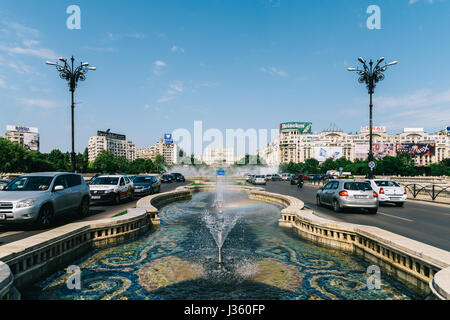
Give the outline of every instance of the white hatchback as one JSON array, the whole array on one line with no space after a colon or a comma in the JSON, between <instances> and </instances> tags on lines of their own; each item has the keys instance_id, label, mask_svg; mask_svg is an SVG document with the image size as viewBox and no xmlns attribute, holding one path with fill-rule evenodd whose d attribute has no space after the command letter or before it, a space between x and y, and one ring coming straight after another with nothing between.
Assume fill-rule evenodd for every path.
<instances>
[{"instance_id":1,"label":"white hatchback","mask_svg":"<svg viewBox=\"0 0 450 320\"><path fill-rule=\"evenodd\" d=\"M397 207L402 207L407 199L407 193L406 188L400 186L397 182L390 180L373 179L375 180L365 180L372 185L373 190L377 192L379 196L379 203L394 203Z\"/></svg>"}]
</instances>

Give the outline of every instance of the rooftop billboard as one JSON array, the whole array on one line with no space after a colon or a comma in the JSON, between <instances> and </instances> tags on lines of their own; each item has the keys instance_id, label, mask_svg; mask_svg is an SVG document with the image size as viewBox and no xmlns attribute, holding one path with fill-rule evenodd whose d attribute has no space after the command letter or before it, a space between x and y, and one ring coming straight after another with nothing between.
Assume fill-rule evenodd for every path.
<instances>
[{"instance_id":1,"label":"rooftop billboard","mask_svg":"<svg viewBox=\"0 0 450 320\"><path fill-rule=\"evenodd\" d=\"M310 122L287 122L285 123L281 123L280 126L280 131L296 129L300 131L301 134L311 134L312 132L312 123Z\"/></svg>"},{"instance_id":2,"label":"rooftop billboard","mask_svg":"<svg viewBox=\"0 0 450 320\"><path fill-rule=\"evenodd\" d=\"M407 153L414 157L415 156L434 156L435 154L435 143L404 143L400 144L397 144L396 149L396 151L398 155L400 154Z\"/></svg>"}]
</instances>

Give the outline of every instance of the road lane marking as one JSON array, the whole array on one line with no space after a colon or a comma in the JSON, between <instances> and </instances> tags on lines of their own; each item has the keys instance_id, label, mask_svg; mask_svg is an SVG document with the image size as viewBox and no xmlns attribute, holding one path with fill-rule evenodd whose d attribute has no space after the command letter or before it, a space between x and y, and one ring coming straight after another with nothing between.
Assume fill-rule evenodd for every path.
<instances>
[{"instance_id":1,"label":"road lane marking","mask_svg":"<svg viewBox=\"0 0 450 320\"><path fill-rule=\"evenodd\" d=\"M411 222L412 222L414 221L406 218L404 218L388 214L380 212L377 213L379 214L395 218Z\"/></svg>"}]
</instances>

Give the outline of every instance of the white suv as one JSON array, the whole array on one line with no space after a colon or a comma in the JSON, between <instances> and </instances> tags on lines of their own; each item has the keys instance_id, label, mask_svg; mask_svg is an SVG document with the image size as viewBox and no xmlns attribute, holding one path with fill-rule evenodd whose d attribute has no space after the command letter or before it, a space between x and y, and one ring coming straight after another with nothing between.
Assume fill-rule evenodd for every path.
<instances>
[{"instance_id":1,"label":"white suv","mask_svg":"<svg viewBox=\"0 0 450 320\"><path fill-rule=\"evenodd\" d=\"M374 191L378 193L379 197L379 203L394 203L397 207L402 207L407 199L407 193L406 188L400 186L397 182L389 180L373 179L375 180L366 180L372 187Z\"/></svg>"},{"instance_id":2,"label":"white suv","mask_svg":"<svg viewBox=\"0 0 450 320\"><path fill-rule=\"evenodd\" d=\"M112 202L115 204L119 204L122 200L126 199L131 201L134 200L134 187L133 183L127 176L123 175L100 175L93 180L89 185L91 202Z\"/></svg>"}]
</instances>

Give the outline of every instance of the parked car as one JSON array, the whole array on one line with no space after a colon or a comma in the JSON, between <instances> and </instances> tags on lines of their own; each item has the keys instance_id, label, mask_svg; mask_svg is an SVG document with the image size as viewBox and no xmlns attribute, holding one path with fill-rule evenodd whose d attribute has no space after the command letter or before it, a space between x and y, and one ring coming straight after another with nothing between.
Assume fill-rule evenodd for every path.
<instances>
[{"instance_id":1,"label":"parked car","mask_svg":"<svg viewBox=\"0 0 450 320\"><path fill-rule=\"evenodd\" d=\"M382 180L375 179L371 180L366 180L378 194L380 203L392 203L399 207L402 207L407 199L407 192L406 188L400 186L397 182L389 180Z\"/></svg>"},{"instance_id":2,"label":"parked car","mask_svg":"<svg viewBox=\"0 0 450 320\"><path fill-rule=\"evenodd\" d=\"M265 175L266 181L268 181L272 180L272 174L267 174Z\"/></svg>"},{"instance_id":3,"label":"parked car","mask_svg":"<svg viewBox=\"0 0 450 320\"><path fill-rule=\"evenodd\" d=\"M156 193L160 192L160 188L161 184L156 176L147 175L144 175L140 176L136 176L133 182L135 195L138 196L150 195Z\"/></svg>"},{"instance_id":4,"label":"parked car","mask_svg":"<svg viewBox=\"0 0 450 320\"><path fill-rule=\"evenodd\" d=\"M272 179L270 180L275 181L281 181L282 179L282 177L278 174L273 174L272 177Z\"/></svg>"},{"instance_id":5,"label":"parked car","mask_svg":"<svg viewBox=\"0 0 450 320\"><path fill-rule=\"evenodd\" d=\"M256 185L266 185L267 180L266 176L262 175L256 175L253 180L253 184Z\"/></svg>"},{"instance_id":6,"label":"parked car","mask_svg":"<svg viewBox=\"0 0 450 320\"><path fill-rule=\"evenodd\" d=\"M89 188L85 182L82 175L73 173L62 173L49 172L45 173L31 173L20 176L8 184L0 193L0 224L15 223L34 223L43 228L49 227L55 217L62 214L76 211L81 218L89 214Z\"/></svg>"},{"instance_id":7,"label":"parked car","mask_svg":"<svg viewBox=\"0 0 450 320\"><path fill-rule=\"evenodd\" d=\"M346 208L360 208L367 209L369 213L376 214L378 209L379 202L378 197L378 193L374 191L369 183L364 181L346 180L332 180L324 186L319 189L316 196L317 206L326 205L332 206L335 212L340 212Z\"/></svg>"},{"instance_id":8,"label":"parked car","mask_svg":"<svg viewBox=\"0 0 450 320\"><path fill-rule=\"evenodd\" d=\"M0 190L1 190L5 187L7 186L10 181L11 180L4 179L0 179Z\"/></svg>"},{"instance_id":9,"label":"parked car","mask_svg":"<svg viewBox=\"0 0 450 320\"><path fill-rule=\"evenodd\" d=\"M288 181L290 178L290 174L286 173L283 173L281 176L283 181Z\"/></svg>"},{"instance_id":10,"label":"parked car","mask_svg":"<svg viewBox=\"0 0 450 320\"><path fill-rule=\"evenodd\" d=\"M111 202L118 205L121 201L126 199L132 201L134 198L134 187L133 183L127 176L123 175L101 175L96 178L89 186L91 199L92 202Z\"/></svg>"},{"instance_id":11,"label":"parked car","mask_svg":"<svg viewBox=\"0 0 450 320\"><path fill-rule=\"evenodd\" d=\"M185 178L182 174L178 173L171 173L171 174L175 179L176 182L185 182Z\"/></svg>"},{"instance_id":12,"label":"parked car","mask_svg":"<svg viewBox=\"0 0 450 320\"><path fill-rule=\"evenodd\" d=\"M172 183L173 181L173 176L169 174L164 174L160 177L162 178L160 179L162 183Z\"/></svg>"},{"instance_id":13,"label":"parked car","mask_svg":"<svg viewBox=\"0 0 450 320\"><path fill-rule=\"evenodd\" d=\"M253 175L249 174L247 174L246 177L246 182L250 183Z\"/></svg>"}]
</instances>

